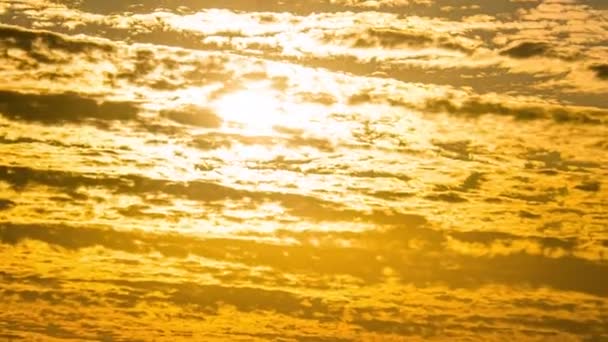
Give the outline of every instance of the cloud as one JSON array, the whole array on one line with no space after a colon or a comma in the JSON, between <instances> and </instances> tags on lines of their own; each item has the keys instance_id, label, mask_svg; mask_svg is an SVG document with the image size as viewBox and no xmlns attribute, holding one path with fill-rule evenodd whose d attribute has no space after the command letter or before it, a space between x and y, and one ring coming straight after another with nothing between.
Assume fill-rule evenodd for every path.
<instances>
[{"instance_id":1,"label":"cloud","mask_svg":"<svg viewBox=\"0 0 608 342\"><path fill-rule=\"evenodd\" d=\"M468 201L464 194L458 194L461 193L469 193L480 189L482 183L485 179L483 174L479 172L472 172L460 185L447 185L439 184L435 186L435 193L426 196L425 198L435 201L443 201L453 203L460 203Z\"/></svg>"},{"instance_id":2,"label":"cloud","mask_svg":"<svg viewBox=\"0 0 608 342\"><path fill-rule=\"evenodd\" d=\"M175 199L184 199L209 204L213 202L231 201L240 201L244 207L257 206L270 202L279 203L284 209L286 214L313 222L344 222L357 221L382 225L405 225L413 227L423 225L428 221L422 215L403 213L386 210L374 210L370 212L352 209L338 203L306 195L290 193L267 191L252 191L225 186L216 183L200 181L180 182L150 178L134 175L126 175L119 177L94 177L82 174L50 170L40 170L23 167L0 166L0 180L10 184L14 189L22 191L32 184L41 184L60 189L73 196L82 197L82 194L76 192L96 187L103 187L115 193L134 195L144 198L149 195L158 194L169 195ZM132 215L128 211L124 214Z\"/></svg>"},{"instance_id":3,"label":"cloud","mask_svg":"<svg viewBox=\"0 0 608 342\"><path fill-rule=\"evenodd\" d=\"M420 50L425 49L440 48L448 50L452 50L468 54L473 51L475 43L473 40L467 39L457 36L447 35L443 33L430 30L429 31L417 29L387 28L380 26L374 26L374 22L369 22L369 28L362 30L344 29L343 32L326 30L322 40L327 43L341 43L346 42L355 48L378 48L393 49L397 51L401 47L406 47Z\"/></svg>"},{"instance_id":4,"label":"cloud","mask_svg":"<svg viewBox=\"0 0 608 342\"><path fill-rule=\"evenodd\" d=\"M594 65L590 67L591 70L595 72L597 77L602 80L608 80L608 64L597 64L599 65Z\"/></svg>"},{"instance_id":5,"label":"cloud","mask_svg":"<svg viewBox=\"0 0 608 342\"><path fill-rule=\"evenodd\" d=\"M227 63L231 61L229 57L218 54L197 53L196 51L165 48L158 48L153 51L143 44L130 47L123 52L115 55L113 61L116 67L116 72L109 75L111 82L120 85L121 81L125 80L134 85L143 86L159 91L178 91L190 87L219 82L228 82L233 75L233 71L227 69Z\"/></svg>"},{"instance_id":6,"label":"cloud","mask_svg":"<svg viewBox=\"0 0 608 342\"><path fill-rule=\"evenodd\" d=\"M222 123L222 119L209 108L204 108L193 105L186 105L179 108L173 109L161 110L160 115L181 124L210 128L219 128Z\"/></svg>"},{"instance_id":7,"label":"cloud","mask_svg":"<svg viewBox=\"0 0 608 342\"><path fill-rule=\"evenodd\" d=\"M15 26L1 25L0 30L0 60L6 65L0 69L0 73L6 80L5 86L11 89L46 91L49 87L48 83L52 83L54 92L72 91L77 87L79 92L109 95L117 94L122 98L134 97L133 93L144 90L149 96L150 90L166 93L192 86L227 81L233 73L226 68L226 64L231 58L225 55L161 46L151 49L149 44L129 44L125 42L98 38L93 35L67 35L48 31L27 29ZM19 74L9 71L12 69L23 71Z\"/></svg>"},{"instance_id":8,"label":"cloud","mask_svg":"<svg viewBox=\"0 0 608 342\"><path fill-rule=\"evenodd\" d=\"M480 97L473 96L458 104L449 99L428 99L422 109L434 112L443 112L451 114L462 114L475 117L488 114L511 116L519 120L552 119L557 122L570 123L576 123L598 125L604 125L606 118L606 112L601 110L592 108L588 109L572 109L562 106L535 104L526 104L510 103L486 100Z\"/></svg>"},{"instance_id":9,"label":"cloud","mask_svg":"<svg viewBox=\"0 0 608 342\"><path fill-rule=\"evenodd\" d=\"M373 180L381 179L392 180L397 180L406 183L412 180L413 178L405 174L397 172L374 170L340 167L315 167L313 159L295 159L291 160L287 159L282 155L272 160L262 162L255 166L255 169L266 170L282 170L300 173L306 175L329 175L368 179ZM412 196L411 193L384 191L373 191L372 194L379 196Z\"/></svg>"},{"instance_id":10,"label":"cloud","mask_svg":"<svg viewBox=\"0 0 608 342\"><path fill-rule=\"evenodd\" d=\"M109 53L114 52L115 48L110 44L98 42L90 38L86 39L70 37L52 32L40 30L29 30L16 26L4 25L0 25L0 47L6 54L7 49L16 48L25 51L28 56L41 63L54 63L64 61L65 57L60 54L60 52L71 54L90 54L94 52Z\"/></svg>"},{"instance_id":11,"label":"cloud","mask_svg":"<svg viewBox=\"0 0 608 342\"><path fill-rule=\"evenodd\" d=\"M566 171L576 169L580 170L597 169L602 166L598 162L589 160L580 160L565 158L560 152L551 150L541 149L535 149L527 152L523 157L525 159L529 161L536 161L542 163L542 167L545 169L552 169ZM533 167L531 164L529 168Z\"/></svg>"},{"instance_id":12,"label":"cloud","mask_svg":"<svg viewBox=\"0 0 608 342\"><path fill-rule=\"evenodd\" d=\"M536 42L523 42L511 47L506 49L501 52L501 54L516 58L528 58L538 56L543 56L547 54L550 50L548 43Z\"/></svg>"},{"instance_id":13,"label":"cloud","mask_svg":"<svg viewBox=\"0 0 608 342\"><path fill-rule=\"evenodd\" d=\"M424 82L476 84L476 89L499 88L501 91L519 77L530 75L529 80L518 84L517 91L537 91L550 97L558 85L564 93L594 93L587 103L600 103L598 96L606 91L604 84L590 84L578 67L603 60L606 56L597 43L601 35L602 12L591 7L573 3L555 3L513 2L504 0L492 5L480 4L465 6L469 12L501 14L488 20L461 20L411 15L403 17L389 12L393 1L371 1L385 10L371 15L366 12L348 12L330 13L329 9L352 8L364 3L359 1L337 1L333 3L312 1L300 6L270 2L264 5L270 7L272 12L258 12L262 9L239 1L223 5L224 9L209 9L204 5L188 2L188 8L168 8L152 13L153 3L132 7L124 4L110 6L93 2L71 6L63 11L50 9L60 5L30 7L30 16L48 20L42 24L59 30L55 23L70 20L60 15L65 12L87 24L74 31L95 35L96 31L107 29L107 35L119 40L134 41L190 48L230 51L237 54L254 54L282 60L296 58L295 62L311 65L326 65L338 57L354 57L352 69L361 71L370 67L364 64L371 60L383 61L382 72L390 76L410 80L413 72L426 76ZM525 63L525 56L543 49L542 44L548 45L546 53L532 55L552 59L546 63L533 64ZM156 89L173 89L181 84L169 79L160 79L147 84ZM398 49L390 47L400 41L393 39L401 33L410 34L411 49ZM554 30L536 27L538 19L552 23L563 19L571 23ZM444 4L440 2L435 6L419 5L416 9L432 15ZM597 31L578 29L579 21L583 19L598 27ZM564 94L563 101L581 101L586 97ZM88 10L104 14L109 7L114 8L111 18L83 11ZM514 42L518 45L502 48L493 42ZM370 46L362 51L351 48L358 40L364 46ZM415 41L425 36L433 40L423 44ZM336 62L334 66L341 70L349 65ZM227 37L226 32L239 32L239 36ZM129 15L122 12L135 9L136 14ZM454 73L459 73L469 81L464 81ZM497 57L501 52L509 61ZM228 28L226 22L238 23ZM509 13L511 20L501 19ZM461 53L467 54L471 58L462 58ZM399 47L406 47L408 38ZM552 75L547 83L547 73ZM560 17L554 14L567 13Z\"/></svg>"},{"instance_id":14,"label":"cloud","mask_svg":"<svg viewBox=\"0 0 608 342\"><path fill-rule=\"evenodd\" d=\"M330 94L326 93L299 92L297 95L300 100L306 103L318 103L323 105L330 106L336 103L337 101L336 97Z\"/></svg>"},{"instance_id":15,"label":"cloud","mask_svg":"<svg viewBox=\"0 0 608 342\"><path fill-rule=\"evenodd\" d=\"M458 203L467 202L467 199L466 199L459 195L453 192L449 192L447 193L443 193L427 195L425 198L434 201L440 201L452 203Z\"/></svg>"},{"instance_id":16,"label":"cloud","mask_svg":"<svg viewBox=\"0 0 608 342\"><path fill-rule=\"evenodd\" d=\"M391 29L380 29L370 28L366 33L367 37L365 38L358 37L354 44L355 47L364 47L381 46L393 48L402 45L418 47L427 45L433 42L432 38L424 34Z\"/></svg>"},{"instance_id":17,"label":"cloud","mask_svg":"<svg viewBox=\"0 0 608 342\"><path fill-rule=\"evenodd\" d=\"M118 120L122 121L136 119L138 112L138 108L133 102L119 102L98 100L74 93L50 94L23 93L4 90L0 90L0 114L10 119L54 125L68 122L79 123L92 119L105 121Z\"/></svg>"},{"instance_id":18,"label":"cloud","mask_svg":"<svg viewBox=\"0 0 608 342\"><path fill-rule=\"evenodd\" d=\"M424 5L429 6L435 1L431 0L330 0L330 3L356 7L369 8L377 9L382 8L400 7L404 7L412 5Z\"/></svg>"},{"instance_id":19,"label":"cloud","mask_svg":"<svg viewBox=\"0 0 608 342\"><path fill-rule=\"evenodd\" d=\"M604 285L608 278L604 263L572 256L574 249L585 241L518 236L506 233L492 232L448 232L421 227L402 225L387 229L364 232L308 231L303 232L287 231L277 232L278 237L296 239L297 244L283 244L238 238L199 238L174 234L160 234L142 231L127 231L59 225L30 225L2 223L0 227L0 240L5 243L17 244L28 239L38 240L70 249L81 249L93 246L102 246L106 248L140 254L147 254L155 250L166 256L185 258L191 255L254 266L268 266L277 271L334 275L345 274L360 278L370 284L382 281L382 270L386 267L393 269L400 282L424 287L430 284L440 283L453 289L463 288L478 289L488 284L515 286L523 284L540 288L548 286L557 289L603 296L608 294ZM349 245L339 245L344 240L349 241ZM230 246L229 253L225 246ZM561 255L555 251L562 250Z\"/></svg>"},{"instance_id":20,"label":"cloud","mask_svg":"<svg viewBox=\"0 0 608 342\"><path fill-rule=\"evenodd\" d=\"M597 192L599 191L601 186L600 182L596 181L588 181L580 184L574 187L577 189L589 192Z\"/></svg>"},{"instance_id":21,"label":"cloud","mask_svg":"<svg viewBox=\"0 0 608 342\"><path fill-rule=\"evenodd\" d=\"M10 200L6 199L0 198L0 211L6 210L10 209L16 205L16 203Z\"/></svg>"},{"instance_id":22,"label":"cloud","mask_svg":"<svg viewBox=\"0 0 608 342\"><path fill-rule=\"evenodd\" d=\"M77 173L49 170L39 170L27 167L15 167L0 165L0 180L8 184L14 189L18 191L22 191L32 184L40 184L61 189L69 194L75 194L77 189L82 186L99 186L114 187L120 185L119 180L110 178L105 179L90 177Z\"/></svg>"},{"instance_id":23,"label":"cloud","mask_svg":"<svg viewBox=\"0 0 608 342\"><path fill-rule=\"evenodd\" d=\"M434 141L433 144L441 149L441 152L443 156L454 159L466 161L471 161L472 150L470 141L450 141L446 142Z\"/></svg>"},{"instance_id":24,"label":"cloud","mask_svg":"<svg viewBox=\"0 0 608 342\"><path fill-rule=\"evenodd\" d=\"M453 115L461 115L471 117L481 117L485 115L495 115L511 117L520 121L541 120L552 120L558 123L593 125L606 125L608 112L601 107L568 105L570 104L563 104L540 97L525 96L512 96L494 93L480 94L464 89L457 89L450 87L435 86L434 94L424 87L403 88L403 93L399 94L388 91L382 86L363 88L347 96L350 105L366 104L376 104L387 103L393 106L403 107L423 113L443 113ZM418 95L408 97L406 89ZM460 154L460 158L467 158L465 154Z\"/></svg>"},{"instance_id":25,"label":"cloud","mask_svg":"<svg viewBox=\"0 0 608 342\"><path fill-rule=\"evenodd\" d=\"M309 136L301 132L288 132L282 131L283 135L273 136L264 136L246 135L214 132L198 135L192 139L191 146L195 147L202 150L210 150L222 148L232 148L235 144L250 145L256 145L272 147L277 146L286 146L292 148L304 148L308 147L316 149L323 152L330 152L334 151L334 144L328 139L319 137Z\"/></svg>"}]
</instances>

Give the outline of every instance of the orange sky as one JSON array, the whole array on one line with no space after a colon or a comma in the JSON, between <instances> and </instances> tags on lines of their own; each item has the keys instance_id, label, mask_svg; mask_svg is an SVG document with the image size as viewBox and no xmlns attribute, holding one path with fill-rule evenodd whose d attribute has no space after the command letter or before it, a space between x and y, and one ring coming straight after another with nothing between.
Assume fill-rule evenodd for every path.
<instances>
[{"instance_id":1,"label":"orange sky","mask_svg":"<svg viewBox=\"0 0 608 342\"><path fill-rule=\"evenodd\" d=\"M196 1L0 0L0 255L0 340L201 341L377 341L608 340L608 6L602 0L410 0Z\"/></svg>"}]
</instances>

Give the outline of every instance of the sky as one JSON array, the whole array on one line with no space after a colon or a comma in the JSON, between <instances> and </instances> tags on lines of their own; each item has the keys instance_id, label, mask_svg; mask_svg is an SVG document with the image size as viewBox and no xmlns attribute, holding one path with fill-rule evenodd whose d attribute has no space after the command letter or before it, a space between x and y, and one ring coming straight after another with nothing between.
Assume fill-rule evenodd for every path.
<instances>
[{"instance_id":1,"label":"sky","mask_svg":"<svg viewBox=\"0 0 608 342\"><path fill-rule=\"evenodd\" d=\"M89 0L0 0L0 341L507 341L608 341L608 2L604 0L232 0L220 1L190 0L111 1Z\"/></svg>"}]
</instances>

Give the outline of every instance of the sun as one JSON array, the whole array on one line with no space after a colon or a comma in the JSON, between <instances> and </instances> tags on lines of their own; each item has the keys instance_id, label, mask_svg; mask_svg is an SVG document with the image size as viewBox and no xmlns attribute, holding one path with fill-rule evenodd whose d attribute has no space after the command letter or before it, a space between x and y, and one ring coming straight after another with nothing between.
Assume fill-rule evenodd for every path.
<instances>
[{"instance_id":1,"label":"sun","mask_svg":"<svg viewBox=\"0 0 608 342\"><path fill-rule=\"evenodd\" d=\"M252 84L243 89L228 94L215 101L213 105L218 115L222 117L224 121L242 126L246 130L254 132L257 134L271 130L273 126L277 125L281 120L284 115L282 108L281 102L278 98L276 93L263 85Z\"/></svg>"}]
</instances>

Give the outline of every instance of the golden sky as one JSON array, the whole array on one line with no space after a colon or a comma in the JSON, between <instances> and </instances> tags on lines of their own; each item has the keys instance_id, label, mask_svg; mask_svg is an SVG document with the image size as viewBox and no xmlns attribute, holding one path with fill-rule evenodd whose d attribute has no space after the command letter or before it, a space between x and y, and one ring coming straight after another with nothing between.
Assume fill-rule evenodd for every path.
<instances>
[{"instance_id":1,"label":"golden sky","mask_svg":"<svg viewBox=\"0 0 608 342\"><path fill-rule=\"evenodd\" d=\"M0 0L0 341L495 341L608 341L608 3L604 0L225 0L122 0Z\"/></svg>"}]
</instances>

